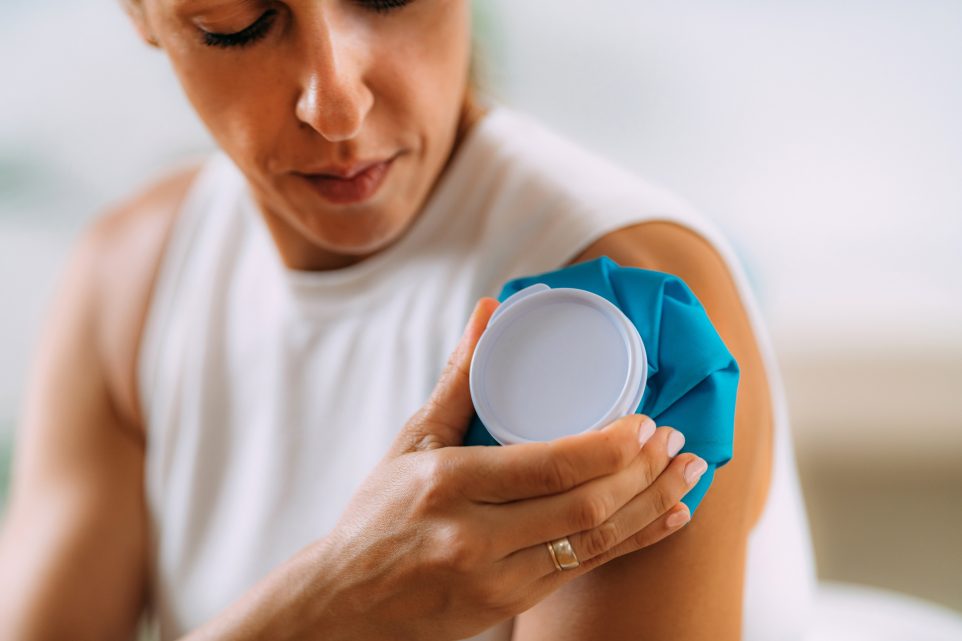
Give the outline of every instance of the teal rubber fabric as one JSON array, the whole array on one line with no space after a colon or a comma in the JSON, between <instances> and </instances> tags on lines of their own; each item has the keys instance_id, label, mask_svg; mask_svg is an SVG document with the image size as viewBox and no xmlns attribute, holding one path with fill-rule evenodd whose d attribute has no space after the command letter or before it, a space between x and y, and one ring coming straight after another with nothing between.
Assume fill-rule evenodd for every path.
<instances>
[{"instance_id":1,"label":"teal rubber fabric","mask_svg":"<svg viewBox=\"0 0 962 641\"><path fill-rule=\"evenodd\" d=\"M701 478L682 499L693 515L710 486L717 468L726 464L732 457L736 395L739 377L739 367L715 329L702 305L684 282L676 276L657 271L621 266L606 255L596 259L545 273L513 279L505 283L498 297L499 302L531 284L543 283L551 287L581 288L601 296L617 306L635 325L645 345L649 367L647 383L639 407L634 411L652 417L658 426L670 426L682 432L686 440L682 452L693 452L705 460L709 466ZM476 413L464 438L464 445L500 445L487 431Z\"/></svg>"}]
</instances>

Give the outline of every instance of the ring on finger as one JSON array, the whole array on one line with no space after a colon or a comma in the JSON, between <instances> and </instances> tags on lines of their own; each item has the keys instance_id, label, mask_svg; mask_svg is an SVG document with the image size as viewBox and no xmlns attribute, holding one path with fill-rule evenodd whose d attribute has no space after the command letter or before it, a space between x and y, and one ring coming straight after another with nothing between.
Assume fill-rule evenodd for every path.
<instances>
[{"instance_id":1,"label":"ring on finger","mask_svg":"<svg viewBox=\"0 0 962 641\"><path fill-rule=\"evenodd\" d=\"M546 543L550 556L555 567L559 571L578 567L580 563L575 553L567 536Z\"/></svg>"}]
</instances>

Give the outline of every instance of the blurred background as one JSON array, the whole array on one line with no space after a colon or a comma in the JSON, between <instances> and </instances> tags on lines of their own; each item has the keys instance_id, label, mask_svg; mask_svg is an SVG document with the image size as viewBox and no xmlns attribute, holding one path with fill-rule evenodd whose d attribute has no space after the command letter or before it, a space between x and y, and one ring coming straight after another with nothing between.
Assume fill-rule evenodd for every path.
<instances>
[{"instance_id":1,"label":"blurred background","mask_svg":"<svg viewBox=\"0 0 962 641\"><path fill-rule=\"evenodd\" d=\"M684 197L719 224L743 261L768 323L789 395L798 467L812 531L819 577L896 590L962 612L962 98L962 3L958 0L692 0L682 3L659 0L473 0L483 85L488 92ZM162 54L140 43L117 2L5 0L0 10L0 498L6 490L13 433L36 334L66 251L80 228L108 205L150 181L160 170L210 150L213 144L193 114Z\"/></svg>"}]
</instances>

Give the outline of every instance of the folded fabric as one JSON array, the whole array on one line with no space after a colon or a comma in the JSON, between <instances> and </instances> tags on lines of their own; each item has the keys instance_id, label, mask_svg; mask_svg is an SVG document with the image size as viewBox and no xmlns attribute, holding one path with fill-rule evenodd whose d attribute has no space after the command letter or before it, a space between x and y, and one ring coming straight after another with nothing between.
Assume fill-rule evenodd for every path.
<instances>
[{"instance_id":1,"label":"folded fabric","mask_svg":"<svg viewBox=\"0 0 962 641\"><path fill-rule=\"evenodd\" d=\"M581 288L603 297L618 307L636 327L644 343L648 361L648 379L639 407L634 411L652 417L658 426L670 426L682 432L686 439L682 452L693 452L705 460L709 466L701 478L682 499L693 515L712 482L716 469L726 464L732 457L736 395L739 377L739 367L715 329L702 305L684 282L673 274L620 265L606 255L596 259L541 274L516 278L505 283L497 299L501 302L516 292L535 283L543 283L553 288L560 287ZM464 445L500 445L487 431L476 413L465 436Z\"/></svg>"}]
</instances>

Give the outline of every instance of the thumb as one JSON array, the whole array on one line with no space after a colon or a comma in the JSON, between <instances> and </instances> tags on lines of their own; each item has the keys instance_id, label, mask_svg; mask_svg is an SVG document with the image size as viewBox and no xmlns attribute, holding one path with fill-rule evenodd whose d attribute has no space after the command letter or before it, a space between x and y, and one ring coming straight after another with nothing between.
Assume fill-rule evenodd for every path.
<instances>
[{"instance_id":1,"label":"thumb","mask_svg":"<svg viewBox=\"0 0 962 641\"><path fill-rule=\"evenodd\" d=\"M499 302L495 298L483 297L477 301L458 344L449 357L446 365L427 402L409 421L401 433L397 448L402 452L426 450L442 447L461 445L474 411L469 385L470 364L477 344Z\"/></svg>"}]
</instances>

